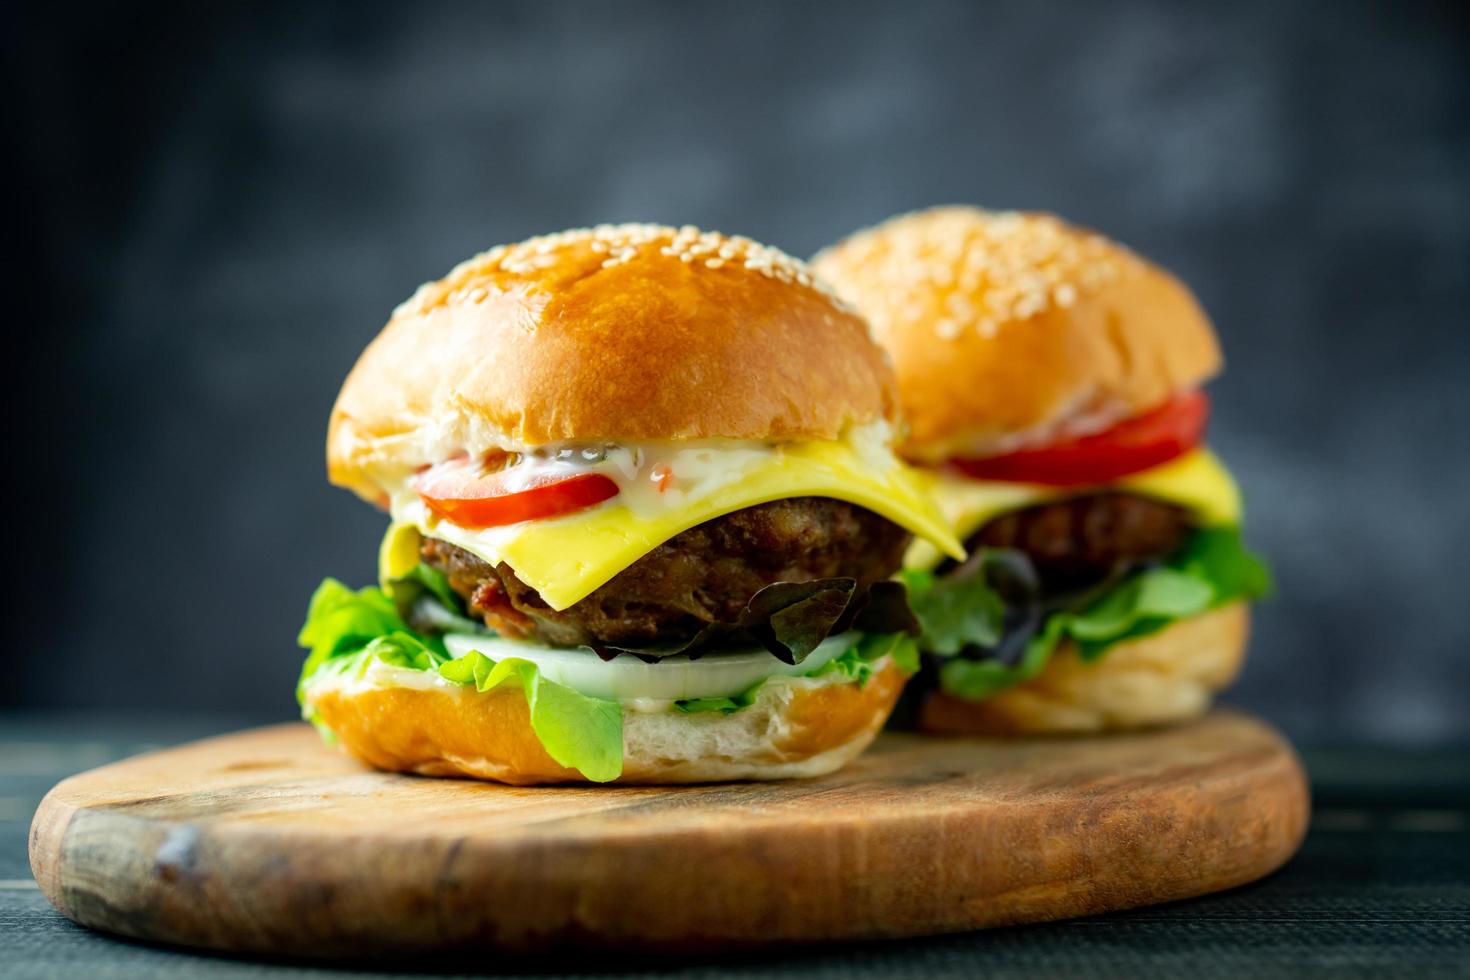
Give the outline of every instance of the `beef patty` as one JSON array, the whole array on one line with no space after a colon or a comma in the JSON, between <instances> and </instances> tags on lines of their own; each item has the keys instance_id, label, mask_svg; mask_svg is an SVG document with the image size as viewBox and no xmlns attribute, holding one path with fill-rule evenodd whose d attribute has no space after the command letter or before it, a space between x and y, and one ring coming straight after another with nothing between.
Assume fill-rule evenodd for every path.
<instances>
[{"instance_id":1,"label":"beef patty","mask_svg":"<svg viewBox=\"0 0 1470 980\"><path fill-rule=\"evenodd\" d=\"M579 602L555 612L504 563L492 566L466 551L441 540L426 537L421 550L423 560L446 574L452 588L466 599L471 612L504 636L533 638L556 647L595 643L636 646L691 637L709 622L733 620L757 590L776 582L851 576L863 587L895 573L910 539L909 533L886 519L855 505L826 498L802 497L761 504L705 522L666 541Z\"/></svg>"},{"instance_id":2,"label":"beef patty","mask_svg":"<svg viewBox=\"0 0 1470 980\"><path fill-rule=\"evenodd\" d=\"M998 517L985 525L965 543L971 551L980 547L1007 548L1022 551L1032 559L1045 593L1062 592L1094 584L1119 569L1164 558L1180 546L1193 527L1187 512L1176 506L1129 493L1104 492L1036 505Z\"/></svg>"}]
</instances>

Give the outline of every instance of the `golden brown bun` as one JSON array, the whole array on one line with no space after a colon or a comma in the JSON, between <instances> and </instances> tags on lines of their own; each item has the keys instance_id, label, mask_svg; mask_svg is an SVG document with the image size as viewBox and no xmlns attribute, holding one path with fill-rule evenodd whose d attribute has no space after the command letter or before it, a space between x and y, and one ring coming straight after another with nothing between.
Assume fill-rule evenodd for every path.
<instances>
[{"instance_id":1,"label":"golden brown bun","mask_svg":"<svg viewBox=\"0 0 1470 980\"><path fill-rule=\"evenodd\" d=\"M898 217L852 236L815 257L812 268L869 319L878 340L891 352L898 375L900 404L911 430L904 451L912 458L931 463L955 456L985 456L1052 441L1062 435L1095 431L1164 403L1172 395L1196 387L1218 371L1222 360L1211 324L1188 289L1168 273L1105 238L1043 214L993 213L969 207L944 207Z\"/></svg>"},{"instance_id":2,"label":"golden brown bun","mask_svg":"<svg viewBox=\"0 0 1470 980\"><path fill-rule=\"evenodd\" d=\"M885 722L907 678L891 661L875 672L866 684L831 683L820 686L768 683L754 704L730 714L624 711L624 765L620 783L683 783L733 780L803 778L835 771L864 750ZM326 686L309 689L308 702L351 754L375 768L437 776L466 776L520 785L587 781L579 772L559 765L547 754L531 728L523 691L500 687L482 694L468 688L339 687Z\"/></svg>"},{"instance_id":3,"label":"golden brown bun","mask_svg":"<svg viewBox=\"0 0 1470 980\"><path fill-rule=\"evenodd\" d=\"M493 249L460 265L444 279L421 287L362 354L338 397L329 425L328 465L330 480L372 498L379 492L370 474L414 467L466 451L536 446L565 441L703 439L833 439L847 426L893 415L895 396L891 369L861 320L816 283L803 263L748 239L652 225L623 225L571 231Z\"/></svg>"},{"instance_id":4,"label":"golden brown bun","mask_svg":"<svg viewBox=\"0 0 1470 980\"><path fill-rule=\"evenodd\" d=\"M1077 734L1150 727L1185 720L1207 711L1214 694L1232 682L1242 665L1249 632L1248 605L1238 602L1176 624L1156 634L1112 647L1100 659L1085 663L1069 643L1058 650L1042 673L1032 680L980 701L967 701L937 693L926 699L918 723L924 731L946 734Z\"/></svg>"}]
</instances>

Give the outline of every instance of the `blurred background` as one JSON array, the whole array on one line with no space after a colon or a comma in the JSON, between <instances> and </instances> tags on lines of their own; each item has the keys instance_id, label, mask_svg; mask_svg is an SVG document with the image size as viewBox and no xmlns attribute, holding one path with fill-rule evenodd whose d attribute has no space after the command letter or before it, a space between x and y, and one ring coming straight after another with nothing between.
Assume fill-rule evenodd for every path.
<instances>
[{"instance_id":1,"label":"blurred background","mask_svg":"<svg viewBox=\"0 0 1470 980\"><path fill-rule=\"evenodd\" d=\"M1470 13L1457 3L507 3L492 5L17 5L4 12L12 327L13 558L0 707L81 707L287 719L300 655L292 642L309 593L324 574L368 583L384 518L323 479L324 421L342 378L395 304L475 251L536 233L606 221L686 222L769 241L799 256L893 213L945 201L1051 211L1107 232L1173 269L1195 287L1222 334L1230 369L1216 384L1212 439L1247 489L1249 538L1275 562L1280 595L1260 611L1252 660L1231 698L1305 739L1416 744L1470 736L1470 165Z\"/></svg>"}]
</instances>

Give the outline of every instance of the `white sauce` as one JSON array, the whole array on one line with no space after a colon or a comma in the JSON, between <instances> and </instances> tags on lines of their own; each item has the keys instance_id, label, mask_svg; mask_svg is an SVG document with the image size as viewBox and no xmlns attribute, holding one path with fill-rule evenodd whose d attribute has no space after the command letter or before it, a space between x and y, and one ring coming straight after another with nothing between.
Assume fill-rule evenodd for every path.
<instances>
[{"instance_id":1,"label":"white sauce","mask_svg":"<svg viewBox=\"0 0 1470 980\"><path fill-rule=\"evenodd\" d=\"M596 506L625 506L636 516L652 515L667 509L683 507L745 478L749 473L782 452L782 445L733 439L598 446L549 446L523 453L518 462L501 472L509 490L529 486L542 479L563 479L596 472L613 480L619 487L618 495ZM897 465L891 448L892 430L884 420L852 428L844 438L875 472ZM446 524L431 516L411 487L411 478L388 488L393 519L414 524L424 531L465 546L436 525ZM501 527L473 531L475 537L493 539Z\"/></svg>"}]
</instances>

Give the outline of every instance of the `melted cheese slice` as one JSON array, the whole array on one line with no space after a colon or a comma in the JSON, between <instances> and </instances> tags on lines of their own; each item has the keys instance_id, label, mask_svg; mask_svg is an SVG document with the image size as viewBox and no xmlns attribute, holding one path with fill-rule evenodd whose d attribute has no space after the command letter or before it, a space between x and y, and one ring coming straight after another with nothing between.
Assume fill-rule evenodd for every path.
<instances>
[{"instance_id":1,"label":"melted cheese slice","mask_svg":"<svg viewBox=\"0 0 1470 980\"><path fill-rule=\"evenodd\" d=\"M869 509L923 538L935 552L961 559L965 552L931 497L919 472L898 461L891 453L845 440L792 444L741 456L739 465L695 497L670 500L667 505L631 507L636 495L623 494L588 510L562 517L478 530L464 528L436 518L410 490L395 494L391 505L395 523L383 545L380 570L383 575L402 574L417 560L413 532L447 541L494 565L503 561L556 611L576 603L663 542L696 525L734 511L780 499L808 496L834 498Z\"/></svg>"},{"instance_id":2,"label":"melted cheese slice","mask_svg":"<svg viewBox=\"0 0 1470 980\"><path fill-rule=\"evenodd\" d=\"M1161 465L1107 484L1106 489L1130 492L1175 504L1189 510L1206 526L1238 524L1242 512L1239 490L1230 474L1212 453L1201 447ZM997 516L1043 502L1093 492L1101 488L1060 488L1018 483L978 480L943 471L926 471L931 493L959 539L964 540ZM943 554L926 541L915 541L904 560L908 568L930 569L939 563Z\"/></svg>"}]
</instances>

